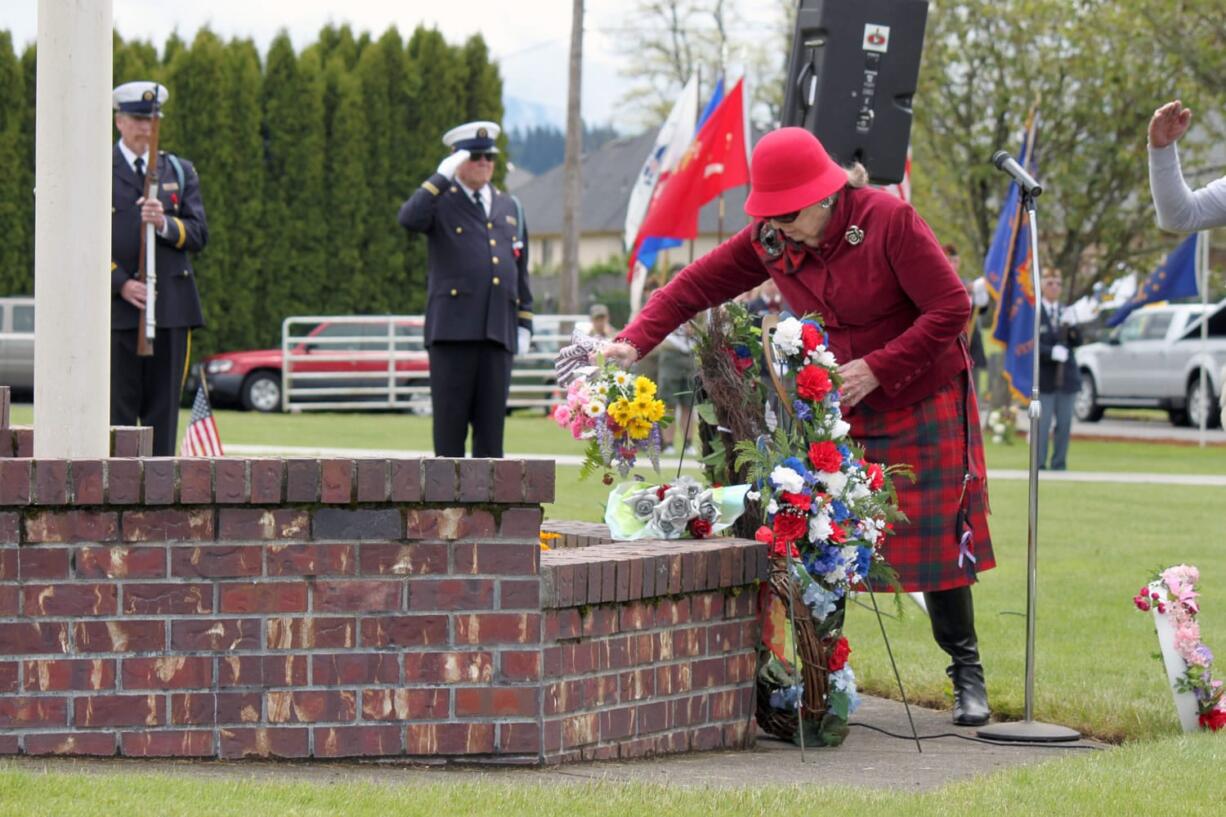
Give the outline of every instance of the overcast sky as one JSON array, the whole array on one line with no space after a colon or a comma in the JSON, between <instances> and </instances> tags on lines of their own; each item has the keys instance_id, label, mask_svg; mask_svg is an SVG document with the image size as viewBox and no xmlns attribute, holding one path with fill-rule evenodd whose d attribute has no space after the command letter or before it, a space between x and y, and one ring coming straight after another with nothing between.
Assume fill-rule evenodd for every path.
<instances>
[{"instance_id":1,"label":"overcast sky","mask_svg":"<svg viewBox=\"0 0 1226 817\"><path fill-rule=\"evenodd\" d=\"M394 24L406 38L420 24L437 27L451 43L458 44L474 33L482 34L502 69L507 94L552 109L560 115L565 111L568 55L572 3L568 0L314 0L200 0L196 2L167 2L163 0L112 0L115 26L124 39L148 39L160 46L171 29L188 38L206 24L223 37L252 37L263 52L279 30L286 27L297 49L312 42L323 25L349 23L355 32L370 31L376 36ZM584 117L593 124L611 120L615 105L626 84L618 75L619 62L610 30L619 25L630 0L587 0L584 72ZM18 49L35 39L37 28L37 0L0 0L0 27L11 31Z\"/></svg>"}]
</instances>

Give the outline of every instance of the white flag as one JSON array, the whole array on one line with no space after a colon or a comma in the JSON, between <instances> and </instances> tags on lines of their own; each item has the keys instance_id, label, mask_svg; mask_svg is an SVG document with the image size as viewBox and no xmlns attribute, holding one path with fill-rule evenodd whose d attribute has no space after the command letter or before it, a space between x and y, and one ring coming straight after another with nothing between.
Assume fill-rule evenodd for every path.
<instances>
[{"instance_id":1,"label":"white flag","mask_svg":"<svg viewBox=\"0 0 1226 817\"><path fill-rule=\"evenodd\" d=\"M652 150L647 157L632 189L627 208L625 227L625 245L627 252L631 250L660 178L674 169L692 141L698 112L698 86L696 77L691 77L658 134Z\"/></svg>"}]
</instances>

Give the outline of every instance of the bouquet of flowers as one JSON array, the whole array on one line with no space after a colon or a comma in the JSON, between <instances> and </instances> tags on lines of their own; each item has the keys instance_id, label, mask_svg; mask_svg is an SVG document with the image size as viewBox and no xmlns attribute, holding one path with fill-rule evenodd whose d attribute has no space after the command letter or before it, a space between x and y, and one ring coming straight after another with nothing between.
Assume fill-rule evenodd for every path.
<instances>
[{"instance_id":1,"label":"bouquet of flowers","mask_svg":"<svg viewBox=\"0 0 1226 817\"><path fill-rule=\"evenodd\" d=\"M1174 650L1184 662L1185 672L1175 681L1175 691L1183 693L1194 693L1196 702L1199 726L1214 732L1226 727L1226 698L1223 694L1223 681L1214 678L1212 672L1213 654L1207 645L1201 642L1197 617L1199 610L1196 587L1200 574L1195 566L1177 565L1160 572L1132 598L1136 608L1144 612L1154 611L1160 615L1168 616L1174 632Z\"/></svg>"},{"instance_id":2,"label":"bouquet of flowers","mask_svg":"<svg viewBox=\"0 0 1226 817\"><path fill-rule=\"evenodd\" d=\"M1018 413L1017 407L1010 405L1002 408L992 409L987 418L987 428L991 433L992 443L1012 445L1015 437Z\"/></svg>"},{"instance_id":3,"label":"bouquet of flowers","mask_svg":"<svg viewBox=\"0 0 1226 817\"><path fill-rule=\"evenodd\" d=\"M847 436L850 429L840 410L837 362L827 346L828 339L817 318L780 320L769 340L775 390L780 394L780 417L766 419L771 432L756 440L737 443L738 465L747 464L754 486L747 498L764 503L767 524L760 527L755 538L770 545L772 557L785 562L796 590L817 626L826 678L824 707L815 706L801 688L778 687L772 698L783 704L802 696L811 712L825 708L819 724L799 725L814 732L816 741L836 746L846 733L846 719L858 703L854 673L845 660L851 649L842 633L844 599L849 591L864 584L878 587L895 584L896 576L878 551L894 522L903 518L892 481L895 476L910 473L906 466L888 466L866 461L860 448ZM766 673L778 680L780 668L767 665Z\"/></svg>"},{"instance_id":4,"label":"bouquet of flowers","mask_svg":"<svg viewBox=\"0 0 1226 817\"><path fill-rule=\"evenodd\" d=\"M669 421L664 402L656 398L657 385L647 377L633 375L606 362L597 354L597 365L574 368L567 386L566 402L555 406L552 418L576 439L588 441L585 460L580 473L581 480L598 470L615 467L623 479L635 466L639 455L645 452L658 474L661 445L661 430ZM605 482L609 485L614 479L606 471Z\"/></svg>"},{"instance_id":5,"label":"bouquet of flowers","mask_svg":"<svg viewBox=\"0 0 1226 817\"><path fill-rule=\"evenodd\" d=\"M642 487L637 483L622 483L611 492L606 510L605 520L615 540L632 540L642 538L675 539L687 535L697 539L706 538L731 526L742 512L748 485L721 487L706 487L692 478L683 476L669 484Z\"/></svg>"}]
</instances>

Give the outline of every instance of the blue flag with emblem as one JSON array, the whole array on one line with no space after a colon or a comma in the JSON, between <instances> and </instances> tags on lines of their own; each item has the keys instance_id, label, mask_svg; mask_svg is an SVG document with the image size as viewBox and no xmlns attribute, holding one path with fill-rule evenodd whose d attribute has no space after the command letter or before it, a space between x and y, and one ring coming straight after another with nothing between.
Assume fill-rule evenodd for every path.
<instances>
[{"instance_id":1,"label":"blue flag with emblem","mask_svg":"<svg viewBox=\"0 0 1226 817\"><path fill-rule=\"evenodd\" d=\"M1023 206L1018 184L1011 182L995 237L985 260L985 275L989 289L998 302L992 337L1004 347L1003 375L1015 397L1023 401L1030 399L1033 384L1034 325L1036 302L1032 268L1032 257L1029 218ZM1028 121L1027 132L1018 161L1031 174L1037 176L1037 164L1035 154L1036 116L1033 112Z\"/></svg>"},{"instance_id":2,"label":"blue flag with emblem","mask_svg":"<svg viewBox=\"0 0 1226 817\"><path fill-rule=\"evenodd\" d=\"M1161 263L1138 288L1135 294L1111 316L1106 325L1111 328L1122 323L1133 310L1148 303L1198 295L1197 272L1197 243L1201 234L1195 233L1188 237L1172 252Z\"/></svg>"}]
</instances>

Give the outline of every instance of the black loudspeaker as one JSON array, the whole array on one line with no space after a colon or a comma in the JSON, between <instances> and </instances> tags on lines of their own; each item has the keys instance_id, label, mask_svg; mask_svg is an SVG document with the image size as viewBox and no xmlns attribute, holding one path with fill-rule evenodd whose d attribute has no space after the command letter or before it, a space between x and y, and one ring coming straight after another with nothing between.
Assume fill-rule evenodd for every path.
<instances>
[{"instance_id":1,"label":"black loudspeaker","mask_svg":"<svg viewBox=\"0 0 1226 817\"><path fill-rule=\"evenodd\" d=\"M899 183L903 178L912 119L912 100L916 89L928 9L928 0L800 0L788 71L782 124L803 127L816 135L833 158L844 165L857 160L865 165L874 184Z\"/></svg>"}]
</instances>

